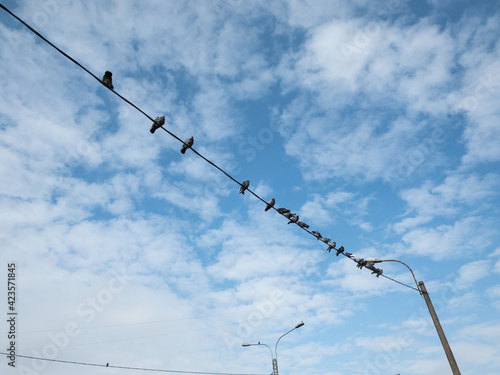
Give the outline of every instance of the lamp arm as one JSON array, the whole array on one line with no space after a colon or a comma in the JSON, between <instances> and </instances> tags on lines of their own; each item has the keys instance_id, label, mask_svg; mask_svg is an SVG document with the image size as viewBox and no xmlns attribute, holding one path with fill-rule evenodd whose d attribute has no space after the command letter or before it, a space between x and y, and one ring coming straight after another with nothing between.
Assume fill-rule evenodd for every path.
<instances>
[{"instance_id":1,"label":"lamp arm","mask_svg":"<svg viewBox=\"0 0 500 375\"><path fill-rule=\"evenodd\" d=\"M283 337L289 333L296 329L296 327L293 328L278 338L278 339L275 346L275 356L277 360L277 349L278 343L282 337Z\"/></svg>"},{"instance_id":2,"label":"lamp arm","mask_svg":"<svg viewBox=\"0 0 500 375\"><path fill-rule=\"evenodd\" d=\"M404 265L405 266L409 269L412 275L414 280L417 287L417 289L421 295L423 294L421 289L417 281L413 271L412 270L407 264L401 261L397 260L385 260L384 258L383 262L389 262L387 261L393 262L397 262Z\"/></svg>"}]
</instances>

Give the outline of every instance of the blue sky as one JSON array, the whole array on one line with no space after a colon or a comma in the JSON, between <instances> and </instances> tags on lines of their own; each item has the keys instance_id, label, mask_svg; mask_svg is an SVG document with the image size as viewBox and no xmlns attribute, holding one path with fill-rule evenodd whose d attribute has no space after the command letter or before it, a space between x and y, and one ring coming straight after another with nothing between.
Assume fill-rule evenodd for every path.
<instances>
[{"instance_id":1,"label":"blue sky","mask_svg":"<svg viewBox=\"0 0 500 375\"><path fill-rule=\"evenodd\" d=\"M462 373L498 375L500 352L500 301L499 188L500 134L498 100L500 85L499 2L441 1L394 1L381 5L366 1L171 1L47 1L1 2L99 77L110 69L115 90L153 117L166 115L165 128L182 139L194 136L194 148L240 181L250 180L250 189L267 201L274 197L277 207L290 208L303 221L356 256L403 260L426 285ZM423 299L415 290L359 268L349 258L326 252L326 245L270 209L251 194L239 195L239 186L190 150L181 155L181 143L160 129L152 136L150 121L40 39L2 10L0 14L0 175L0 228L1 279L7 280L7 263L17 262L18 354L58 360L173 370L265 374L272 372L269 350L262 347L243 348L240 344L262 342L274 347L277 338L303 320L305 325L280 340L278 361L281 374L443 374L451 372ZM89 367L19 358L15 370L3 359L2 374L87 374ZM401 263L381 263L385 276L414 287L411 273ZM94 367L93 374L121 374L124 370ZM7 323L0 327L2 346L7 344ZM6 287L0 297L7 306Z\"/></svg>"}]
</instances>

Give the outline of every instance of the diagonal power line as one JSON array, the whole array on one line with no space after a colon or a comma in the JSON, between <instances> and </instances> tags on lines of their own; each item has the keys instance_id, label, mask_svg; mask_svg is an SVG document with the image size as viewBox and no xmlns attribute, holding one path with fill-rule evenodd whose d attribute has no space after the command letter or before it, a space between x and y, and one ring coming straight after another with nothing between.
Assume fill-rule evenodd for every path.
<instances>
[{"instance_id":1,"label":"diagonal power line","mask_svg":"<svg viewBox=\"0 0 500 375\"><path fill-rule=\"evenodd\" d=\"M23 20L0 3L0 8L4 9L9 14L26 27L33 33L59 52L61 54L86 72L102 84L102 80L83 65L56 46ZM211 161L193 148L189 148L198 156L217 169L234 182L240 186L242 186L242 184L215 163ZM350 253L344 253L344 250L343 246L338 249L335 248L336 243L332 241L333 247L330 243L328 250L330 252L332 248L337 251L337 255L341 254L357 263L359 268L364 268L360 265L364 260L360 258L356 258ZM121 95L115 90L105 86L121 99L137 110L150 120L150 121L155 122L153 118L133 103ZM381 275L390 280L398 283L407 287L418 291L418 289L389 277L382 274L382 270L378 269L370 268L373 272L371 273L377 273L377 277ZM163 130L178 141L184 144L184 141L176 135L162 126L161 127ZM257 193L247 188L245 189L266 205L269 203L257 194ZM322 237L319 237L314 233L303 226L297 225L302 229L319 240ZM273 205L271 208L279 213L278 209Z\"/></svg>"}]
</instances>

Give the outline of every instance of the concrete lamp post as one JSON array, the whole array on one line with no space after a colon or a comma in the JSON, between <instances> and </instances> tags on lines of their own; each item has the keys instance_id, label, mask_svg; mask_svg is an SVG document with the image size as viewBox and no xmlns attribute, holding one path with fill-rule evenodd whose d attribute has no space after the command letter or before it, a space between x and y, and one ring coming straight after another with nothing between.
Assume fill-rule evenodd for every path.
<instances>
[{"instance_id":1,"label":"concrete lamp post","mask_svg":"<svg viewBox=\"0 0 500 375\"><path fill-rule=\"evenodd\" d=\"M423 281L417 282L416 278L411 268L406 264L398 260L384 260L377 258L367 258L365 259L367 266L372 266L376 263L389 262L396 262L402 264L407 267L410 271L412 275L418 290L425 300L427 306L436 329L449 363L452 370L453 375L461 375L460 371L448 342L430 298Z\"/></svg>"}]
</instances>

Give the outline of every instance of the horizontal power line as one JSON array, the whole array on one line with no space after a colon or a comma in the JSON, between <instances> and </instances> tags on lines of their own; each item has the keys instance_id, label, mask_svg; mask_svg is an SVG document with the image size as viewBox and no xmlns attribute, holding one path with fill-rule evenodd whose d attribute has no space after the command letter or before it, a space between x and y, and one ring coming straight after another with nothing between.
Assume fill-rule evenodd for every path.
<instances>
[{"instance_id":1,"label":"horizontal power line","mask_svg":"<svg viewBox=\"0 0 500 375\"><path fill-rule=\"evenodd\" d=\"M136 367L113 365L108 363L104 364L97 363L83 362L63 360L54 359L32 356L22 355L16 354L15 357L18 358L32 359L36 360L75 365L97 367L111 368L129 370L156 372L176 373L189 374L214 375L270 375L268 374L255 374L233 373L210 372L198 371L175 370L161 369L146 368L140 367ZM10 356L10 354L4 352L0 352L3 355Z\"/></svg>"}]
</instances>

